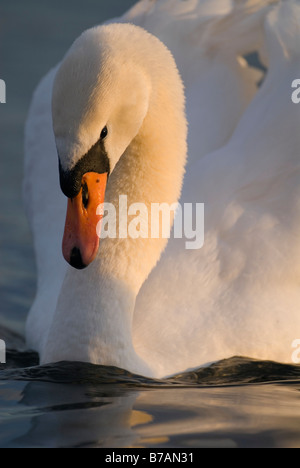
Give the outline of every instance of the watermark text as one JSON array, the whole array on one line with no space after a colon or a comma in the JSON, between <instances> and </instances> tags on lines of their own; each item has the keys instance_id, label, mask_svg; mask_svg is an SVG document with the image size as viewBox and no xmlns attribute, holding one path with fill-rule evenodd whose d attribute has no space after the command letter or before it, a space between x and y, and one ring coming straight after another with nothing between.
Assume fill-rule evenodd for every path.
<instances>
[{"instance_id":1,"label":"watermark text","mask_svg":"<svg viewBox=\"0 0 300 468\"><path fill-rule=\"evenodd\" d=\"M5 364L6 362L6 345L4 341L2 340L0 340L0 364Z\"/></svg>"},{"instance_id":2,"label":"watermark text","mask_svg":"<svg viewBox=\"0 0 300 468\"><path fill-rule=\"evenodd\" d=\"M292 362L295 364L300 364L300 339L295 339L292 344L292 348L296 349L295 350L292 354Z\"/></svg>"},{"instance_id":3,"label":"watermark text","mask_svg":"<svg viewBox=\"0 0 300 468\"><path fill-rule=\"evenodd\" d=\"M0 79L0 103L5 104L6 102L6 84L4 80Z\"/></svg>"},{"instance_id":4,"label":"watermark text","mask_svg":"<svg viewBox=\"0 0 300 468\"><path fill-rule=\"evenodd\" d=\"M127 238L136 239L170 239L172 235L174 239L185 239L185 248L188 250L197 250L202 248L204 244L204 203L183 203L185 204L175 203L170 205L167 203L151 203L149 206L143 203L135 203L128 205L127 195L120 195L117 208L114 204L109 203L105 203L98 206L96 214L102 217L97 226L97 234L100 239L110 238L114 239L118 238L123 239Z\"/></svg>"},{"instance_id":5,"label":"watermark text","mask_svg":"<svg viewBox=\"0 0 300 468\"><path fill-rule=\"evenodd\" d=\"M292 102L295 104L299 104L300 102L300 79L295 79L292 83L292 88L296 89L293 92L291 98L292 98Z\"/></svg>"}]
</instances>

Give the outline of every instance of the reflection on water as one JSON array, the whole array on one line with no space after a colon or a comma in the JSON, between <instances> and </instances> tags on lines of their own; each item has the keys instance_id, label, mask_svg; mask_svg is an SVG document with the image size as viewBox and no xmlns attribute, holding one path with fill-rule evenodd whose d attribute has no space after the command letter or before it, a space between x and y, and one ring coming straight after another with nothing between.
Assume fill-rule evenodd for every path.
<instances>
[{"instance_id":1,"label":"reflection on water","mask_svg":"<svg viewBox=\"0 0 300 468\"><path fill-rule=\"evenodd\" d=\"M8 352L8 363L0 373L0 446L17 447L108 447L112 448L133 447L180 447L184 448L207 447L300 447L300 367L236 358L223 361L204 369L163 380L148 379L117 368L78 363L61 363L54 365L36 366L37 356L33 353ZM30 365L34 367L21 368L16 366Z\"/></svg>"},{"instance_id":2,"label":"reflection on water","mask_svg":"<svg viewBox=\"0 0 300 468\"><path fill-rule=\"evenodd\" d=\"M9 447L172 447L296 447L300 447L299 420L300 420L299 397L300 384L291 386L272 385L264 386L241 386L221 388L190 388L138 389L122 388L117 385L105 384L99 386L55 384L55 383L2 381L0 385L0 415L1 423L0 447Z\"/></svg>"}]
</instances>

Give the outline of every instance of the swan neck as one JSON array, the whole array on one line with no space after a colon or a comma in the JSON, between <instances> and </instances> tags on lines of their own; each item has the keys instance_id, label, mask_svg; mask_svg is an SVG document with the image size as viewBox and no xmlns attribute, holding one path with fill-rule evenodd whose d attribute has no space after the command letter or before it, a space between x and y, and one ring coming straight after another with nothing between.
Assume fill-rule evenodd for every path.
<instances>
[{"instance_id":1,"label":"swan neck","mask_svg":"<svg viewBox=\"0 0 300 468\"><path fill-rule=\"evenodd\" d=\"M133 238L128 231L127 236L119 236L119 217L116 218L116 238L108 237L100 240L100 248L96 260L86 271L80 272L69 270L62 289L43 361L48 362L65 359L85 361L107 365L113 365L146 375L151 376L152 372L135 352L132 337L132 326L136 298L143 284L159 260L168 240L162 237L152 239L149 231L146 237ZM148 213L145 223L150 227L149 215L153 203L173 205L178 201L181 193L187 150L187 129L183 85L171 54L165 53L170 66L159 66L156 72L152 70L152 90L150 98L148 112L138 134L131 143L112 172L107 187L106 202L114 206L117 214L120 208L120 197L126 196L129 207L136 203L142 203Z\"/></svg>"}]
</instances>

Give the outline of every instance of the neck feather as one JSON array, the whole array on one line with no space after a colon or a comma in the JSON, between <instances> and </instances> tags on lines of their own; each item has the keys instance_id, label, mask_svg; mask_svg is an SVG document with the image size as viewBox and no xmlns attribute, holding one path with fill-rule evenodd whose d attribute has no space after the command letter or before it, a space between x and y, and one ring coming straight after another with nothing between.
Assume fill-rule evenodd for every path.
<instances>
[{"instance_id":1,"label":"neck feather","mask_svg":"<svg viewBox=\"0 0 300 468\"><path fill-rule=\"evenodd\" d=\"M100 241L99 255L96 260L87 270L80 272L69 269L63 285L56 312L42 361L49 362L68 359L92 362L105 365L113 365L148 375L152 374L151 370L136 356L132 342L132 323L136 297L142 285L158 261L167 243L166 239L143 238L135 239L128 237L114 239L108 238ZM170 70L165 70L163 74L154 78L148 113L138 135L133 141L119 161L110 178L107 189L106 201L114 205L118 214L120 195L127 195L128 207L133 203L143 203L151 214L151 203L176 203L180 196L186 159L186 146L187 128L185 116L183 87L175 66ZM119 227L117 215L117 233Z\"/></svg>"}]
</instances>

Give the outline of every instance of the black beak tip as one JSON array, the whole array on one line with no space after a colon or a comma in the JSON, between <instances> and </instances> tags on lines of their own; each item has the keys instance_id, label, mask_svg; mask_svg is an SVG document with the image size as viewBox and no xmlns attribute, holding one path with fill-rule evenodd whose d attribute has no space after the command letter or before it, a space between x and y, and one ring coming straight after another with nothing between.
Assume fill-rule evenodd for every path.
<instances>
[{"instance_id":1,"label":"black beak tip","mask_svg":"<svg viewBox=\"0 0 300 468\"><path fill-rule=\"evenodd\" d=\"M76 247L75 246L72 250L70 260L70 265L74 268L78 270L82 270L86 268L88 266L83 263L81 254L80 250Z\"/></svg>"}]
</instances>

